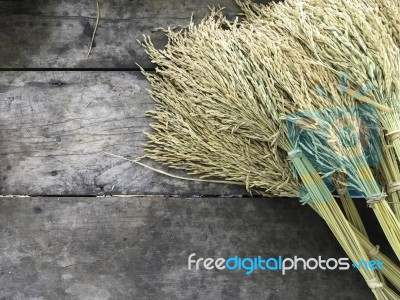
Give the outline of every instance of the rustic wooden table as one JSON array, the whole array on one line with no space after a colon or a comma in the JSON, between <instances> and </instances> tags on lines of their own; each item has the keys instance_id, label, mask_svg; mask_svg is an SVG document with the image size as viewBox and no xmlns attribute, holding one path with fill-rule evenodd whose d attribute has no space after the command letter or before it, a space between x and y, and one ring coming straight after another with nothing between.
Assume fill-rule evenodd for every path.
<instances>
[{"instance_id":1,"label":"rustic wooden table","mask_svg":"<svg viewBox=\"0 0 400 300\"><path fill-rule=\"evenodd\" d=\"M55 0L0 1L0 192L3 196L0 200L0 299L374 299L357 271L297 271L282 275L276 272L256 272L248 277L241 272L187 270L188 255L195 252L198 257L263 256L341 257L346 256L323 221L308 208L300 205L297 199L272 199L250 198L242 188L218 184L175 180L117 158L106 155L104 151L131 158L141 155L145 138L143 131L149 130L149 119L143 114L154 105L145 89L150 87L139 71L136 63L151 71L154 67L137 41L144 34L151 35L155 44L160 47L166 42L162 32L152 32L153 28L188 23L192 12L195 22L208 13L208 5L220 4L232 19L239 11L233 0L180 0L160 1L130 0L100 1L100 20L91 55L86 57L96 18L96 1Z\"/></svg>"}]
</instances>

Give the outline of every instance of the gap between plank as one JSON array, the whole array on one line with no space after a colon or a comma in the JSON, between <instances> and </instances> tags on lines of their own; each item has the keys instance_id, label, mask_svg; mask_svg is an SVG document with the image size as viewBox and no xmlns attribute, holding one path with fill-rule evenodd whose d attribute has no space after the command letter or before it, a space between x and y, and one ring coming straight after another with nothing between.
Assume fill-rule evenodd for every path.
<instances>
[{"instance_id":1,"label":"gap between plank","mask_svg":"<svg viewBox=\"0 0 400 300\"><path fill-rule=\"evenodd\" d=\"M170 195L136 194L128 195L130 194L124 195L113 194L107 195L72 195L74 194L68 195L51 195L53 194L46 195L42 195L38 194L38 195L32 194L34 195L0 195L0 198L93 198L116 197L149 197L172 198L264 198L260 195L216 195L212 194L192 195Z\"/></svg>"},{"instance_id":2,"label":"gap between plank","mask_svg":"<svg viewBox=\"0 0 400 300\"><path fill-rule=\"evenodd\" d=\"M137 67L133 67L131 68L0 68L0 71L19 71L28 72L49 71L71 71L75 72L90 71L97 71L101 72L114 71L130 71L139 72L142 70L141 69ZM143 68L143 70L147 72L151 72L155 71L155 68Z\"/></svg>"}]
</instances>

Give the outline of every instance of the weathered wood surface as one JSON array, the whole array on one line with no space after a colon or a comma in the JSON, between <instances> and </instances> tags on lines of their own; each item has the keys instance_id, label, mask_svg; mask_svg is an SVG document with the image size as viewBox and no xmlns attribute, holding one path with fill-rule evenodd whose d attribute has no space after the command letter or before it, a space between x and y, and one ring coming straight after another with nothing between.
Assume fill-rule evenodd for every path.
<instances>
[{"instance_id":1,"label":"weathered wood surface","mask_svg":"<svg viewBox=\"0 0 400 300\"><path fill-rule=\"evenodd\" d=\"M299 271L284 275L260 272L247 276L240 272L187 271L187 256L194 251L199 257L242 256L273 256L340 257L345 256L327 227L310 209L300 205L296 199L279 199L140 197L99 197L83 198L34 197L30 198L0 198L0 299L276 299L374 299L360 276L355 270L343 272ZM126 161L105 155L103 151L133 158L141 155L150 121L143 114L154 106L145 89L150 87L140 72L0 72L0 195L93 195L114 194L149 195L245 195L244 188L232 186L172 179ZM100 21L92 54L86 58L96 16L96 0L23 1L0 1L0 68L136 68L136 62L146 68L154 68L137 40L144 34L150 34L155 45L161 48L167 40L161 32L150 32L152 28L187 24L193 12L195 23L208 13L208 5L225 5L228 18L234 18L239 11L233 0L100 1L101 11Z\"/></svg>"},{"instance_id":2,"label":"weathered wood surface","mask_svg":"<svg viewBox=\"0 0 400 300\"><path fill-rule=\"evenodd\" d=\"M139 197L120 198L2 198L0 204L0 299L97 299L274 299L291 300L316 299L373 299L372 294L356 270L345 271L293 271L283 275L270 271L256 271L248 277L240 271L187 270L187 259L189 254L194 253L199 257L258 256L269 257L281 255L287 257L299 256L306 258L321 256L338 258L344 255L326 225L313 211L292 199L164 198Z\"/></svg>"},{"instance_id":3,"label":"weathered wood surface","mask_svg":"<svg viewBox=\"0 0 400 300\"><path fill-rule=\"evenodd\" d=\"M153 107L153 102L145 89L149 87L146 78L139 72L2 72L0 76L0 195L100 195L104 194L165 195L199 195L242 194L246 192L241 187L173 179L129 162L104 154L105 151L131 158L139 157L142 153L146 138L143 131L150 131L149 124L151 120L145 116L145 112ZM174 171L174 174L184 174Z\"/></svg>"},{"instance_id":4,"label":"weathered wood surface","mask_svg":"<svg viewBox=\"0 0 400 300\"><path fill-rule=\"evenodd\" d=\"M151 32L153 28L188 24L192 14L196 22L208 14L209 10L208 6L217 6L226 7L226 15L233 19L240 10L233 0L175 0L171 1L155 0L149 1L145 0L133 1L127 0L99 1L101 10L100 20L92 53L87 60L86 56L96 20L96 0L86 0L82 1L68 0L51 1L41 0L33 1L24 0L20 1L0 1L0 68L135 68L137 63L144 67L149 68L153 66L141 46L136 40L141 39L143 34L150 35L153 39L154 44L159 47L163 47L167 40L162 32Z\"/></svg>"}]
</instances>

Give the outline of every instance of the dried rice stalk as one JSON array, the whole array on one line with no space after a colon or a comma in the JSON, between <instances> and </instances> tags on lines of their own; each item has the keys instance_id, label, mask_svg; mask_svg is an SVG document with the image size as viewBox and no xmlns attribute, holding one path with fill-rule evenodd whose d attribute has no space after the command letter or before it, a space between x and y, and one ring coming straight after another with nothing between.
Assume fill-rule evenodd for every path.
<instances>
[{"instance_id":1,"label":"dried rice stalk","mask_svg":"<svg viewBox=\"0 0 400 300\"><path fill-rule=\"evenodd\" d=\"M398 14L400 7L399 2L379 1L352 1L346 0L338 1L324 1L312 0L310 1L288 1L284 4L275 4L268 7L252 4L247 1L242 5L250 21L259 21L266 22L282 34L289 34L301 41L315 59L326 65L335 72L346 72L357 86L361 86L367 82L371 83L373 98L379 101L375 105L380 108L380 117L382 124L386 131L388 143L393 145L398 158L400 154L399 142L400 134L400 106L399 97L400 75L399 25ZM398 218L398 202L400 186L400 174L396 165L398 160L392 155L388 154L384 162L385 174L391 186L390 198L395 212ZM270 20L275 19L273 25ZM296 26L299 22L303 26Z\"/></svg>"},{"instance_id":2,"label":"dried rice stalk","mask_svg":"<svg viewBox=\"0 0 400 300\"><path fill-rule=\"evenodd\" d=\"M156 110L148 114L158 122L152 126L156 134L149 135L150 140L146 149L146 157L165 164L173 168L184 169L203 178L219 177L227 181L244 182L248 190L256 187L265 196L296 196L299 185L293 177L287 157L288 145L282 138L283 128L277 111L269 118L264 117L276 104L274 98L268 94L268 82L263 82L259 75L248 66L243 54L238 50L235 42L231 38L232 31L237 30L233 24L230 31L221 30L221 26L231 26L225 19L213 20L212 16L196 27L191 23L186 34L167 33L170 41L165 50L157 51L149 39L145 37L144 44L150 57L158 66L157 74L145 73L153 88L150 93L156 104ZM219 55L222 50L226 55ZM213 31L215 36L210 36Z\"/></svg>"},{"instance_id":3,"label":"dried rice stalk","mask_svg":"<svg viewBox=\"0 0 400 300\"><path fill-rule=\"evenodd\" d=\"M361 87L360 78L364 79L364 82L372 82L374 95L383 105L388 106L392 109L391 113L381 113L380 118L384 127L391 133L395 133L400 123L400 113L398 97L399 76L400 70L399 50L390 35L386 34L384 24L372 13L379 8L362 2L343 0L339 2L335 1L324 1L323 5L317 0L308 1L288 1L267 7L258 5L253 5L246 0L243 7L251 24L258 23L265 24L265 28L272 28L282 36L289 36L301 42L304 47L303 51L308 51L317 62L338 73L340 70L352 75L352 79ZM380 196L380 190L368 168L362 167L360 174L364 180L358 184L371 183L360 187L367 198L374 199L373 209L389 241L397 255L400 259L400 223L393 213L389 208L387 201ZM390 161L386 166L393 166L396 162ZM359 167L367 164L359 160ZM291 85L290 77L286 82ZM396 150L396 138L393 143ZM287 77L287 73L282 73ZM293 63L297 62L296 58Z\"/></svg>"},{"instance_id":4,"label":"dried rice stalk","mask_svg":"<svg viewBox=\"0 0 400 300\"><path fill-rule=\"evenodd\" d=\"M308 116L318 123L320 128L326 128L316 140L316 133L309 136L314 139L312 143L304 144L301 150L311 153L315 157L320 157L321 162L319 166L330 172L343 168L348 174L350 180L349 184L362 193L368 200L392 247L400 260L400 224L384 197L373 175L363 154L361 143L356 147L345 148L341 161L337 160L337 150L326 145L326 134L330 127L339 135L341 124L336 124L338 117L330 115L332 111L316 114L312 111L331 108L338 112L338 116L349 114L354 115L355 109L348 105L354 105L351 101L343 104L348 108L335 108L338 104L337 100L342 98L338 93L339 91L333 86L337 80L332 72L321 61L310 58L306 47L299 46L296 33L306 32L306 28L300 26L301 22L293 12L302 14L303 8L298 9L295 5L294 9L288 8L285 12L286 16L284 26L293 19L293 27L297 24L297 29L293 29L294 35L284 34L278 30L274 30L278 25L264 21L252 20L248 30L242 26L240 44L249 54L252 59L252 53L258 51L258 56L264 58L257 63L269 72L277 85L286 93L280 93L281 107L275 108L282 112L309 112ZM315 87L329 87L329 97L323 97L315 92ZM360 124L352 122L351 126L361 131ZM270 11L271 15L278 19L281 15L275 16L275 11ZM258 34L259 38L253 38L254 29ZM294 123L299 121L293 119Z\"/></svg>"},{"instance_id":5,"label":"dried rice stalk","mask_svg":"<svg viewBox=\"0 0 400 300\"><path fill-rule=\"evenodd\" d=\"M312 51L306 49L303 53L297 44L296 48L300 50L291 57L303 63L298 67L287 61L288 55L278 55L285 51L289 53L295 41L282 39L282 32L275 30L267 30L265 25L255 28L251 22L239 27L237 23L231 24L219 15L216 19L215 11L213 16L204 20L199 26L189 25L187 31L178 32L168 31L169 43L165 50L156 50L148 37L143 43L153 61L159 66L156 74L145 73L153 88L150 92L157 104L156 109L148 114L158 122L153 125L154 133L150 134L145 156L174 168L186 170L203 178L219 177L227 181L242 182L249 189L256 189L264 195L295 196L300 187L298 179L293 176L287 157L289 146L286 125L280 118L280 113L286 114L294 111L327 107L328 102L309 86L317 83L335 93L335 86L330 69L317 62L313 67ZM370 247L347 221L330 193L309 161L304 157L294 155L293 160L303 182L316 183L320 186L306 184L308 194L314 201L308 203L324 218L350 258L354 261L368 258L365 249ZM373 270L361 270L362 274L378 299L397 299L395 294L381 282ZM304 65L313 75L313 70L318 69L318 78L312 77L311 83L304 79ZM251 46L258 43L260 47L253 51ZM265 45L266 35L271 44ZM317 96L322 102L315 102ZM386 275L395 280L396 276ZM277 40L281 43L277 49Z\"/></svg>"},{"instance_id":6,"label":"dried rice stalk","mask_svg":"<svg viewBox=\"0 0 400 300\"><path fill-rule=\"evenodd\" d=\"M362 233L367 239L368 235L355 205L351 197L349 192L345 174L341 173L336 174L335 180L334 185L335 183L335 189L340 197L341 203L343 207L345 215L351 225L352 224L361 233Z\"/></svg>"},{"instance_id":7,"label":"dried rice stalk","mask_svg":"<svg viewBox=\"0 0 400 300\"><path fill-rule=\"evenodd\" d=\"M388 33L393 37L396 42L397 45L400 45L400 22L399 18L400 12L400 3L399 1L387 0L377 0L373 1L379 6L379 13L381 17L387 20L385 23L387 25ZM374 0L369 0L372 1Z\"/></svg>"}]
</instances>

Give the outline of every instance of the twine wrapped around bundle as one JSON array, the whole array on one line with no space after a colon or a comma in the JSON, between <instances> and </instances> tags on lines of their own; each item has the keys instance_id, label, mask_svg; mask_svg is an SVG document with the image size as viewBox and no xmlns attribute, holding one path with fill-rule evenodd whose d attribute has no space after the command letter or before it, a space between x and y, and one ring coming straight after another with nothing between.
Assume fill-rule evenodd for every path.
<instances>
[{"instance_id":1,"label":"twine wrapped around bundle","mask_svg":"<svg viewBox=\"0 0 400 300\"><path fill-rule=\"evenodd\" d=\"M268 196L298 196L324 219L351 260L356 262L376 256L385 261L385 269L380 273L374 270L361 268L360 272L377 299L399 299L384 281L382 275L400 289L400 271L396 265L378 251L374 251L355 207L351 202L348 188L358 192L367 199L367 203L373 210L395 253L400 257L400 226L398 219L386 200L387 196L398 202L398 168L396 155L400 155L400 141L397 137L399 114L400 67L397 24L388 11L389 1L379 5L373 0L307 1L289 0L283 3L266 6L244 1L238 1L245 14L246 20L230 22L224 18L221 11L215 10L197 26L191 23L182 30L165 29L169 41L164 50L157 50L147 36L142 43L151 59L157 65L156 74L144 72L152 87L149 92L156 103L156 109L147 113L154 120L144 156L173 168L186 170L191 176L204 180L221 179L225 182L242 183L247 189ZM379 122L388 133L383 139L393 144L392 155L387 155L383 146L382 171L389 196L382 189L369 164L370 160L376 161L375 153L381 151L381 146L376 140L371 146L373 152L367 153L363 147L363 140L355 138L357 134L362 137L367 128L357 119L363 114L369 124L375 121L372 113L363 111L361 104L366 104L378 110ZM340 172L346 173L346 184L337 187L344 206L345 215L334 197L328 179ZM338 137L345 127L351 126L355 134L344 134L345 147ZM349 76L345 81L340 75L344 73Z\"/></svg>"}]
</instances>

